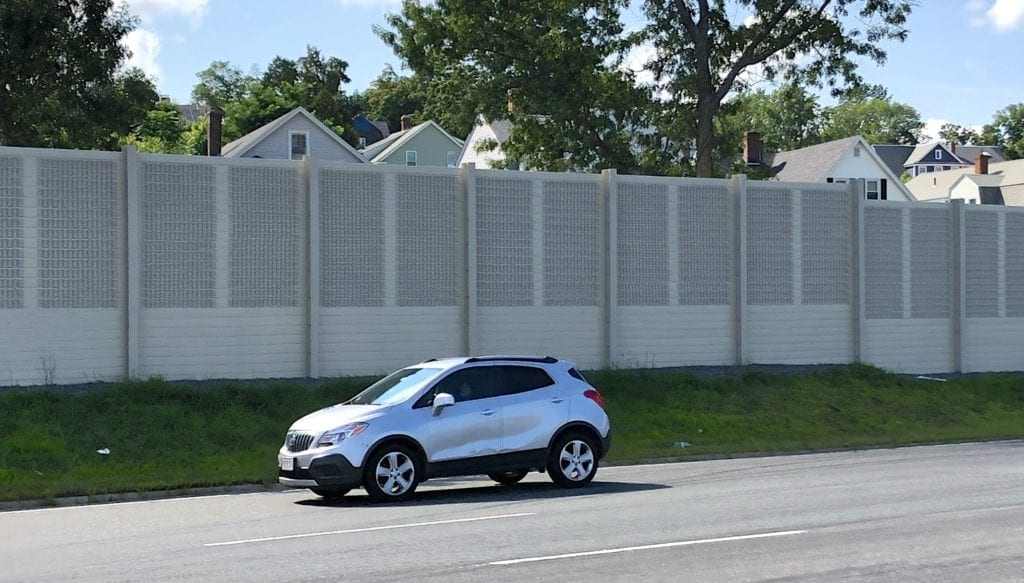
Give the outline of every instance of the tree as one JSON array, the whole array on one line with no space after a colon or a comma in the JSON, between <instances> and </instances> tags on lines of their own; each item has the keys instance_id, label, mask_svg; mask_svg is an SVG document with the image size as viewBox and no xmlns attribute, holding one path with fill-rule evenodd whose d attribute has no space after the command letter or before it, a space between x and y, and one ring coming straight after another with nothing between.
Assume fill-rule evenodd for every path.
<instances>
[{"instance_id":1,"label":"tree","mask_svg":"<svg viewBox=\"0 0 1024 583\"><path fill-rule=\"evenodd\" d=\"M825 111L821 137L823 141L837 140L860 134L869 144L917 144L922 138L921 131L924 125L918 112L911 106L876 97L868 99L848 99Z\"/></svg>"},{"instance_id":2,"label":"tree","mask_svg":"<svg viewBox=\"0 0 1024 583\"><path fill-rule=\"evenodd\" d=\"M950 123L945 123L940 127L939 136L942 141L963 145L976 145L980 143L981 137L979 133L974 129Z\"/></svg>"},{"instance_id":3,"label":"tree","mask_svg":"<svg viewBox=\"0 0 1024 583\"><path fill-rule=\"evenodd\" d=\"M272 60L264 72L248 75L226 62L216 61L197 75L200 81L193 90L193 97L196 101L222 110L224 115L223 137L227 141L240 137L272 121L299 106L306 108L327 125L354 144L355 136L351 128L351 119L358 111L358 102L343 92L342 85L351 81L346 72L348 63L335 57L324 57L316 47L307 47L306 55L295 60L278 57Z\"/></svg>"},{"instance_id":4,"label":"tree","mask_svg":"<svg viewBox=\"0 0 1024 583\"><path fill-rule=\"evenodd\" d=\"M834 88L860 84L855 62L863 58L882 63L887 56L880 43L888 39L904 40L911 0L696 0L647 0L642 7L646 20L636 33L625 33L619 13L630 4L624 0L555 1L519 0L512 6L501 0L451 0L421 7L415 0L405 0L401 13L388 18L389 28L377 32L417 74L442 75L451 67L468 67L477 75L478 84L465 88L470 97L496 114L506 90L518 90L525 111L549 116L544 135L532 136L531 155L558 143L571 153L612 165L624 154L634 155L635 144L621 134L633 134L653 117L669 122L659 127L677 151L669 157L684 158L692 138L696 138L698 176L711 176L716 170L713 157L716 118L727 96L746 85L745 76L755 70L765 79L795 81ZM650 49L646 67L654 76L653 88L661 103L649 107L651 92L639 96L631 92L632 77L617 70L631 50L641 45ZM593 155L582 150L592 141Z\"/></svg>"},{"instance_id":5,"label":"tree","mask_svg":"<svg viewBox=\"0 0 1024 583\"><path fill-rule=\"evenodd\" d=\"M724 100L743 81L741 76L756 69L764 79L806 82L815 86L828 86L840 93L839 85L857 85L862 80L856 71L856 59L860 57L883 63L887 55L879 44L886 39L904 40L908 32L903 26L912 6L908 0L737 0L727 6L725 2L702 0L648 0L643 7L649 22L639 36L654 48L654 55L648 64L658 82L657 87L668 95L675 109L690 114L696 123L697 176L709 176L713 174L714 120ZM750 12L745 19L737 7Z\"/></svg>"},{"instance_id":6,"label":"tree","mask_svg":"<svg viewBox=\"0 0 1024 583\"><path fill-rule=\"evenodd\" d=\"M142 152L183 154L190 152L183 140L187 127L176 106L171 101L161 101L156 107L147 113L144 120L131 135L127 136L123 143L132 145Z\"/></svg>"},{"instance_id":7,"label":"tree","mask_svg":"<svg viewBox=\"0 0 1024 583\"><path fill-rule=\"evenodd\" d=\"M996 113L992 123L985 125L982 132L982 141L987 145L995 145L1000 147L1007 160L1024 158L1024 103L1010 105Z\"/></svg>"},{"instance_id":8,"label":"tree","mask_svg":"<svg viewBox=\"0 0 1024 583\"><path fill-rule=\"evenodd\" d=\"M642 164L635 147L637 131L649 128L649 90L637 87L631 74L616 67L624 48L624 32L619 17L619 0L521 0L512 9L505 0L454 0L422 5L411 0L404 3L400 14L388 15L388 28L376 28L377 33L432 90L427 105L440 96L457 103L462 121L478 113L490 120L509 119L514 131L503 147L507 157L534 168L554 170L610 167L625 172L637 172Z\"/></svg>"},{"instance_id":9,"label":"tree","mask_svg":"<svg viewBox=\"0 0 1024 583\"><path fill-rule=\"evenodd\" d=\"M0 143L7 145L91 149L115 149L124 136L128 135L158 100L151 81L139 70L122 68L129 54L121 41L136 23L123 8L114 8L114 0L3 0L0 4L0 100Z\"/></svg>"},{"instance_id":10,"label":"tree","mask_svg":"<svg viewBox=\"0 0 1024 583\"><path fill-rule=\"evenodd\" d=\"M420 114L424 107L426 99L426 90L423 83L416 77L400 77L389 64L382 72L370 85L363 95L366 102L366 108L364 113L372 119L386 121L388 125L393 131L399 128L401 116L408 114Z\"/></svg>"},{"instance_id":11,"label":"tree","mask_svg":"<svg viewBox=\"0 0 1024 583\"><path fill-rule=\"evenodd\" d=\"M770 93L760 90L743 93L722 105L718 130L719 142L734 152L738 150L743 132L752 131L760 133L767 151L786 151L800 148L818 143L822 111L815 96L799 85L787 84Z\"/></svg>"}]
</instances>

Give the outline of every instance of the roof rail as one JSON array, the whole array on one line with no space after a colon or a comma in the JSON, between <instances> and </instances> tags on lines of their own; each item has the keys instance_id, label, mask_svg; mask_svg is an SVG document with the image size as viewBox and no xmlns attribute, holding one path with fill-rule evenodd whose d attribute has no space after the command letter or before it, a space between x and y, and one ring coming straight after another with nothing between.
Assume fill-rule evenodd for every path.
<instances>
[{"instance_id":1,"label":"roof rail","mask_svg":"<svg viewBox=\"0 0 1024 583\"><path fill-rule=\"evenodd\" d=\"M531 362L547 364L554 364L559 362L557 358L549 356L538 357L536 356L518 356L510 355L506 356L498 355L492 355L488 356L472 357L466 360L465 363L481 362L502 361Z\"/></svg>"}]
</instances>

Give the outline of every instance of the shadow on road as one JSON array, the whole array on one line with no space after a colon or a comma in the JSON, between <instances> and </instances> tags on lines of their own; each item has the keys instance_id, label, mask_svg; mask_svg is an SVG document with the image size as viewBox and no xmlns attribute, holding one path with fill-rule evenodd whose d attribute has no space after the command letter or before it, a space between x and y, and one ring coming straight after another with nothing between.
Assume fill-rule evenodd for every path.
<instances>
[{"instance_id":1,"label":"shadow on road","mask_svg":"<svg viewBox=\"0 0 1024 583\"><path fill-rule=\"evenodd\" d=\"M562 489L551 483L529 482L506 486L480 481L449 483L453 486L440 489L418 490L410 500L399 504L403 506L427 506L441 504L481 502L511 502L529 500L553 499L604 494L628 493L666 489L672 487L664 484L595 481L586 487L575 489ZM309 498L296 501L297 505L324 507L358 507L374 505L361 489L357 489L342 498L328 500L317 496L311 492ZM428 487L435 482L426 482Z\"/></svg>"}]
</instances>

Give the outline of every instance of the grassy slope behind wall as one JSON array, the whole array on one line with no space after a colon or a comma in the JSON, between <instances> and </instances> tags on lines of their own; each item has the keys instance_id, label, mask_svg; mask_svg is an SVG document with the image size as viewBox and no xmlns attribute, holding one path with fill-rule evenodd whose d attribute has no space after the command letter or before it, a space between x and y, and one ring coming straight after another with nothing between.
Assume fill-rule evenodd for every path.
<instances>
[{"instance_id":1,"label":"grassy slope behind wall","mask_svg":"<svg viewBox=\"0 0 1024 583\"><path fill-rule=\"evenodd\" d=\"M366 385L366 380L342 379L311 384L279 382L170 383L158 380L98 386L85 391L11 390L0 394L0 501L61 496L247 483L272 483L276 480L275 455L291 422L309 411L344 400ZM587 378L604 393L615 436L610 461L626 461L697 454L729 454L1015 437L1024 436L1024 378L1005 375L974 376L939 383L888 374L869 367L853 366L795 375L775 375L748 370L732 376L698 377L686 371L592 371ZM99 448L110 448L109 456L95 453Z\"/></svg>"}]
</instances>

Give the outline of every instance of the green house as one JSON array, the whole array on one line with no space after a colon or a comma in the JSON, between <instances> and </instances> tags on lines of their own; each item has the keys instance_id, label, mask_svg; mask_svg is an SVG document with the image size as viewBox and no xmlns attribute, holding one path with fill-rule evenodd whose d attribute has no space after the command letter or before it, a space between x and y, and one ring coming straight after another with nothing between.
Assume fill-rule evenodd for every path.
<instances>
[{"instance_id":1,"label":"green house","mask_svg":"<svg viewBox=\"0 0 1024 583\"><path fill-rule=\"evenodd\" d=\"M408 116L403 116L402 123L403 129L361 150L362 154L374 164L385 164L415 166L455 167L460 152L463 146L463 141L453 137L432 120L413 126Z\"/></svg>"}]
</instances>

